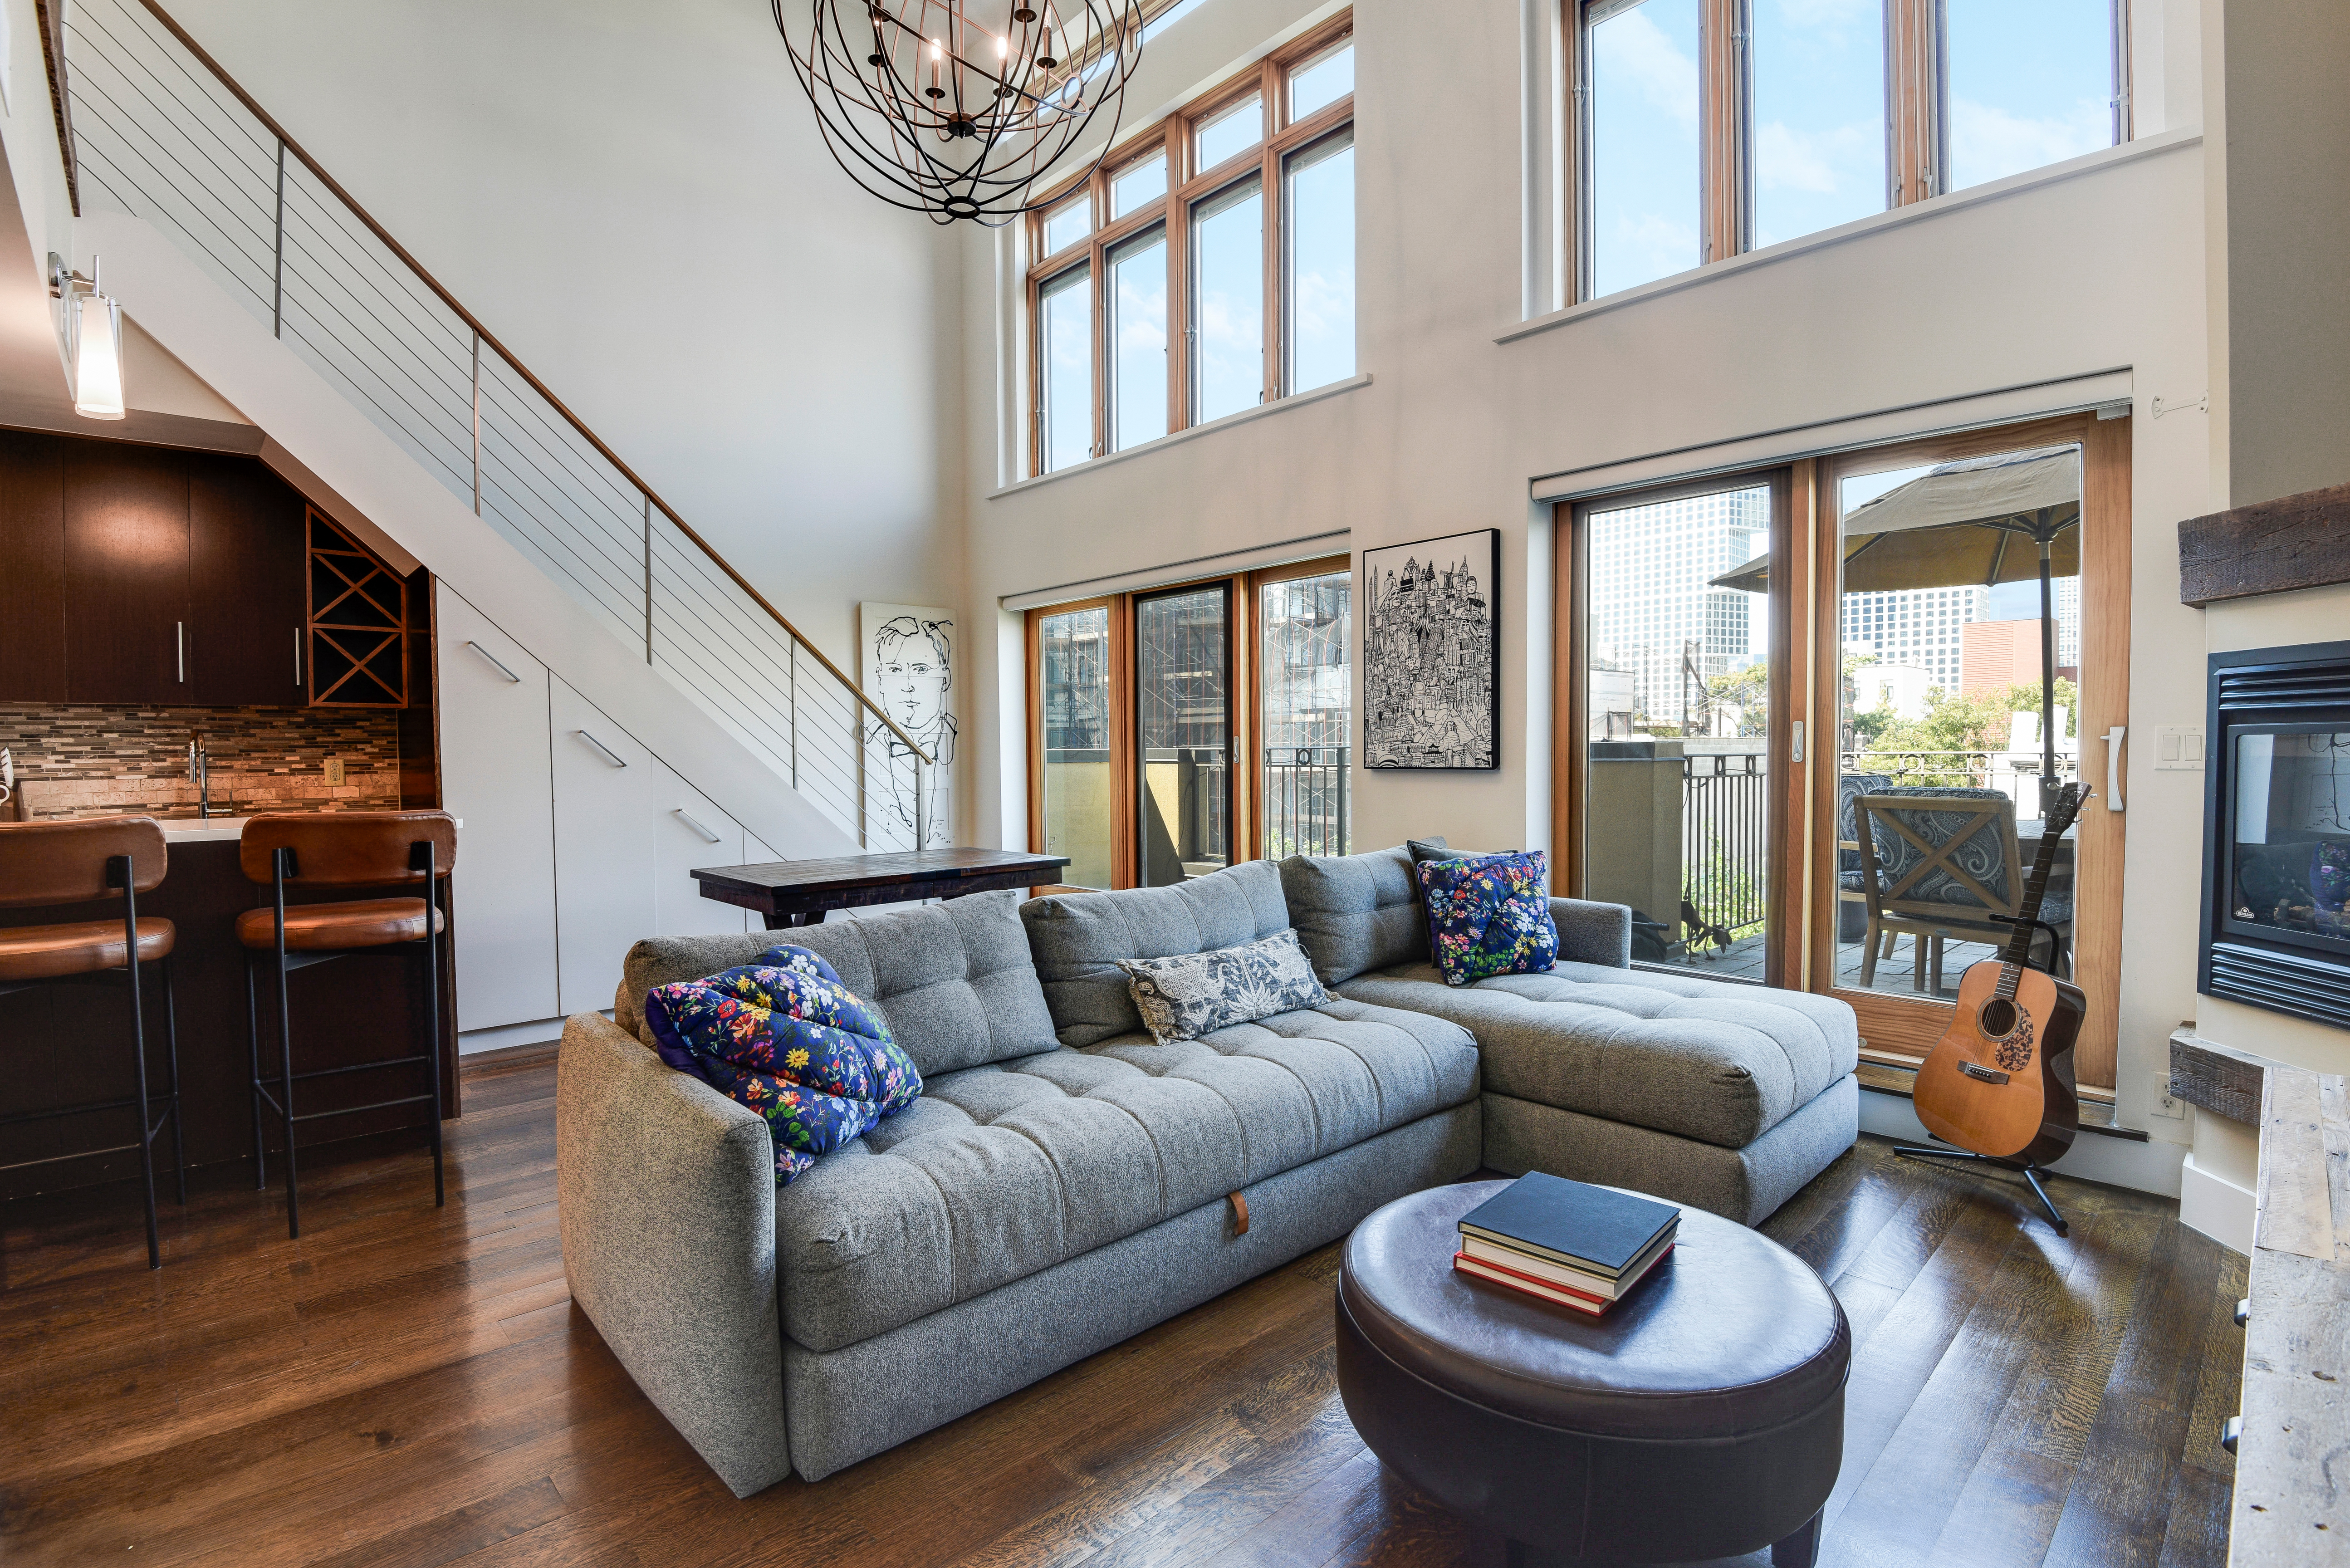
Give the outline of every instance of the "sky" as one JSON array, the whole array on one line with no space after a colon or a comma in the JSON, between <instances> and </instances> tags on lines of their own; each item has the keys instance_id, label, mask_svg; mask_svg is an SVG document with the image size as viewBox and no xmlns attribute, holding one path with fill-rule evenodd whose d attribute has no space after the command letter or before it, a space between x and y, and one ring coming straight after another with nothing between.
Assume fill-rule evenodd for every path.
<instances>
[{"instance_id":1,"label":"sky","mask_svg":"<svg viewBox=\"0 0 2350 1568\"><path fill-rule=\"evenodd\" d=\"M1889 182L1885 159L1883 0L1753 0L1755 245L1762 247L1883 211ZM1592 34L1595 296L1603 296L1700 265L1698 0L1648 0L1601 23ZM1947 0L1950 190L1983 182L2106 146L2111 137L2110 0Z\"/></svg>"}]
</instances>

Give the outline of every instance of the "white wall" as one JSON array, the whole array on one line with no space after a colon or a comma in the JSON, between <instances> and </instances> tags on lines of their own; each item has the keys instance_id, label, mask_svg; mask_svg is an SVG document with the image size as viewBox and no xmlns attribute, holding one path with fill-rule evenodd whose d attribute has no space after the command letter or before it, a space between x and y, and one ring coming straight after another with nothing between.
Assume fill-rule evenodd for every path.
<instances>
[{"instance_id":1,"label":"white wall","mask_svg":"<svg viewBox=\"0 0 2350 1568\"><path fill-rule=\"evenodd\" d=\"M1372 846L1434 831L1468 842L1548 842L1548 510L1529 504L1529 482L1543 475L1689 448L1685 472L1709 467L1704 448L1806 423L2123 369L2136 393L2133 725L2198 722L2202 701L2203 620L2177 603L2175 522L2207 509L2210 458L2200 414L2149 418L2151 397L2191 403L2207 387L2198 16L2193 3L2139 5L2139 149L2090 156L2069 179L2032 181L1991 200L1955 198L1863 223L1840 242L1727 266L1503 344L1524 302L1521 14L1502 5L1447 8L1441 50L1430 51L1426 8L1399 0L1357 0L1358 366L1371 384L1118 462L998 493L1003 462L974 464L970 504L972 601L1339 528L1357 550L1479 526L1503 530L1503 766L1488 775L1366 775L1356 785L1357 842ZM2198 775L2153 772L2143 752L2130 768L2129 910L2121 1024L2123 1117L2140 1126L2170 1030L2197 1011L2189 952L2201 800ZM1003 236L965 236L970 448L1001 452L1018 343L1001 326L1020 263ZM1303 5L1214 0L1167 36L1186 47L1147 58L1137 87L1156 106L1243 61L1307 14ZM1008 700L1005 723L980 730L982 816L1014 844L1024 835L1023 730ZM1012 660L1018 643L973 639L973 649ZM977 685L1016 686L1009 670L974 672ZM1938 415L1920 410L1909 430L1936 429Z\"/></svg>"},{"instance_id":2,"label":"white wall","mask_svg":"<svg viewBox=\"0 0 2350 1568\"><path fill-rule=\"evenodd\" d=\"M428 269L819 646L847 667L859 599L960 606L960 422L955 250L951 236L857 190L825 153L765 5L741 0L380 0L369 5L281 0L168 0L179 22Z\"/></svg>"}]
</instances>

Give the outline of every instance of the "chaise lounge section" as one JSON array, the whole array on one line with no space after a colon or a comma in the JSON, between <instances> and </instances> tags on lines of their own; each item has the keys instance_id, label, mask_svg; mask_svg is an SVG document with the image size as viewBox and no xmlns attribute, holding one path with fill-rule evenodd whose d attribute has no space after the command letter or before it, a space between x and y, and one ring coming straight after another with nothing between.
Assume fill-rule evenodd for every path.
<instances>
[{"instance_id":1,"label":"chaise lounge section","mask_svg":"<svg viewBox=\"0 0 2350 1568\"><path fill-rule=\"evenodd\" d=\"M1294 857L1281 864L1284 890L1302 943L1326 986L1347 999L1450 1019L1476 1036L1482 1062L1486 1166L1513 1175L1533 1170L1648 1191L1750 1224L1759 1223L1857 1139L1857 1023L1848 1004L1805 993L1629 967L1630 912L1621 906L1553 898L1560 960L1547 973L1502 976L1452 988L1431 963L1409 853L1402 847L1341 857Z\"/></svg>"}]
</instances>

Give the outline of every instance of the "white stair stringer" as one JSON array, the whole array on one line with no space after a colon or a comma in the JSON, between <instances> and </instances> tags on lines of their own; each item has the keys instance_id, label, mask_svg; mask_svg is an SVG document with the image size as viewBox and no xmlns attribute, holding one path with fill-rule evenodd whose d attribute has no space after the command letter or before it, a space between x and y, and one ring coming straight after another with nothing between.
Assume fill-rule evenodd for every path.
<instances>
[{"instance_id":1,"label":"white stair stringer","mask_svg":"<svg viewBox=\"0 0 2350 1568\"><path fill-rule=\"evenodd\" d=\"M446 487L150 223L116 212L93 211L74 221L76 254L104 255L108 287L140 326L266 434L262 456L322 504L321 485L406 551L671 769L783 857L797 859L858 852L859 845L740 738L728 717L662 676Z\"/></svg>"}]
</instances>

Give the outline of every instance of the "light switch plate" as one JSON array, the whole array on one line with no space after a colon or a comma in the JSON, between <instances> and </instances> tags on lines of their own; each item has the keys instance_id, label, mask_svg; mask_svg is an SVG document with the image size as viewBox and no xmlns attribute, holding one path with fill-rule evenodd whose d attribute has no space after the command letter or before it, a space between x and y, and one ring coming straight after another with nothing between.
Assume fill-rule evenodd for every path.
<instances>
[{"instance_id":1,"label":"light switch plate","mask_svg":"<svg viewBox=\"0 0 2350 1568\"><path fill-rule=\"evenodd\" d=\"M2205 771L2204 729L2199 725L2162 725L2156 728L2154 767L2158 771Z\"/></svg>"}]
</instances>

